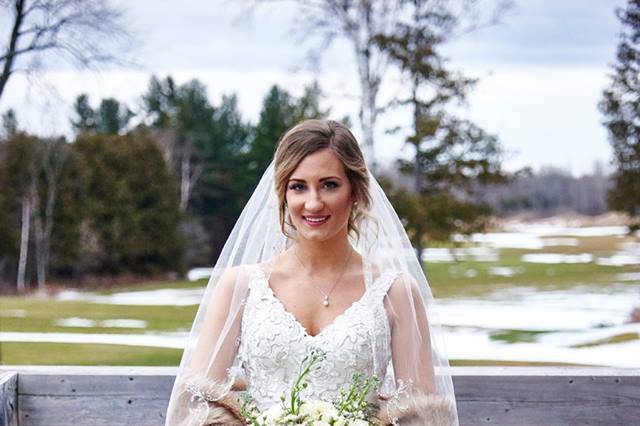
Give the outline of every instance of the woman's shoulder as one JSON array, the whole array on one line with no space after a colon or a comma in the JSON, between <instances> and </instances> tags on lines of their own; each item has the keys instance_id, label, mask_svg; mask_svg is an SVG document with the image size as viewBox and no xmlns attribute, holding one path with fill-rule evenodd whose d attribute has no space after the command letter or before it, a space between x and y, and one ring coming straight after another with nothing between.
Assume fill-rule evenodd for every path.
<instances>
[{"instance_id":1,"label":"woman's shoulder","mask_svg":"<svg viewBox=\"0 0 640 426\"><path fill-rule=\"evenodd\" d=\"M234 287L238 282L249 281L259 275L268 275L267 268L269 264L268 262L264 262L260 263L248 263L226 267L219 272L219 277L217 280L218 286L229 287Z\"/></svg>"},{"instance_id":2,"label":"woman's shoulder","mask_svg":"<svg viewBox=\"0 0 640 426\"><path fill-rule=\"evenodd\" d=\"M418 291L418 284L415 278L408 272L377 264L370 264L370 272L373 283L377 283L376 287L380 287L387 295L393 298L401 297Z\"/></svg>"},{"instance_id":3,"label":"woman's shoulder","mask_svg":"<svg viewBox=\"0 0 640 426\"><path fill-rule=\"evenodd\" d=\"M260 262L252 263L244 263L227 267L222 270L221 276L227 276L229 277L234 276L236 277L241 274L253 271L260 270L267 272L272 269L276 259L275 257L273 258L264 260Z\"/></svg>"},{"instance_id":4,"label":"woman's shoulder","mask_svg":"<svg viewBox=\"0 0 640 426\"><path fill-rule=\"evenodd\" d=\"M377 263L371 263L365 266L365 270L367 270L371 277L373 282L384 281L393 283L397 279L402 276L402 272L388 266Z\"/></svg>"}]
</instances>

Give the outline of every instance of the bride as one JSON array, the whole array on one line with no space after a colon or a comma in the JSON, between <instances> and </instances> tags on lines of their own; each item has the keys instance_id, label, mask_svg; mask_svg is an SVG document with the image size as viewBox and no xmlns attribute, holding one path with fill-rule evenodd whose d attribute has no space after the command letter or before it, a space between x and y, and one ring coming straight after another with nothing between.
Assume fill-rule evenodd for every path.
<instances>
[{"instance_id":1,"label":"bride","mask_svg":"<svg viewBox=\"0 0 640 426\"><path fill-rule=\"evenodd\" d=\"M240 410L241 393L248 393L261 411L277 404L298 374L302 360L313 348L326 354L319 368L310 373L303 397L333 401L350 384L353 373L382 378L367 399L379 408L374 424L458 425L453 388L438 326L434 322L433 299L418 259L394 210L367 169L359 146L348 128L334 121L306 120L288 131L279 142L274 158L236 224L216 264L193 325L172 392L165 425L245 425Z\"/></svg>"}]
</instances>

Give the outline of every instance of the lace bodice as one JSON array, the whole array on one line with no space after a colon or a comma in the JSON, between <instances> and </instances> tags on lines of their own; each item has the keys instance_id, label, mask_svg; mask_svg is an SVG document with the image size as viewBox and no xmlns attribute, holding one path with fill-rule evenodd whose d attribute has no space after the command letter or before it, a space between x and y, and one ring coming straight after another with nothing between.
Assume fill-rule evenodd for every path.
<instances>
[{"instance_id":1,"label":"lace bodice","mask_svg":"<svg viewBox=\"0 0 640 426\"><path fill-rule=\"evenodd\" d=\"M314 347L327 354L319 369L307 375L309 386L303 393L303 397L330 401L339 397L340 391L347 388L356 372L366 377L376 375L382 380L385 376L390 363L390 329L383 300L396 274L390 272L381 274L367 287L364 295L315 336L309 335L305 329L274 295L263 270L257 266L250 266L249 291L242 319L238 358L247 380L247 390L262 411L280 402L280 396L290 389L291 383L298 375L301 362ZM368 397L374 403L378 389L374 389Z\"/></svg>"}]
</instances>

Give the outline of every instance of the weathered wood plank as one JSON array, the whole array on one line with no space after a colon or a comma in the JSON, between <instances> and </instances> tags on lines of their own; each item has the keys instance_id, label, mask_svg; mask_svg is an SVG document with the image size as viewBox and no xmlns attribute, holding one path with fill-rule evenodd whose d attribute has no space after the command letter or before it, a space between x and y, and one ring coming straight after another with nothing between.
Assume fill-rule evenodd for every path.
<instances>
[{"instance_id":1,"label":"weathered wood plank","mask_svg":"<svg viewBox=\"0 0 640 426\"><path fill-rule=\"evenodd\" d=\"M128 375L151 376L176 376L178 367L132 366L61 366L39 365L1 365L0 371L14 371L20 374L29 373L37 373L43 375L58 375L67 374L100 376L105 375Z\"/></svg>"},{"instance_id":2,"label":"weathered wood plank","mask_svg":"<svg viewBox=\"0 0 640 426\"><path fill-rule=\"evenodd\" d=\"M6 371L0 373L0 426L18 426L18 395L17 391L18 385L18 372Z\"/></svg>"},{"instance_id":3,"label":"weathered wood plank","mask_svg":"<svg viewBox=\"0 0 640 426\"><path fill-rule=\"evenodd\" d=\"M117 425L162 426L168 403L168 395L162 398L150 399L141 398L133 395L128 397L123 395L106 397L92 396L75 397L19 395L19 403L20 409L19 416L20 426L113 426Z\"/></svg>"},{"instance_id":4,"label":"weathered wood plank","mask_svg":"<svg viewBox=\"0 0 640 426\"><path fill-rule=\"evenodd\" d=\"M18 399L20 407L19 418L21 426L44 425L72 425L76 426L91 425L101 426L106 425L163 425L167 405L177 369L172 367L103 367L19 366Z\"/></svg>"},{"instance_id":5,"label":"weathered wood plank","mask_svg":"<svg viewBox=\"0 0 640 426\"><path fill-rule=\"evenodd\" d=\"M453 378L461 425L476 425L481 424L504 425L633 425L640 424L640 375L598 375L602 372L593 369L590 375L584 374L573 376L565 374L554 376L546 372L545 376L521 375L505 375L488 376L472 375L468 376L454 375Z\"/></svg>"},{"instance_id":6,"label":"weathered wood plank","mask_svg":"<svg viewBox=\"0 0 640 426\"><path fill-rule=\"evenodd\" d=\"M640 424L638 406L620 405L600 405L581 404L546 402L498 402L458 401L459 425L528 426L537 425L554 426L635 426Z\"/></svg>"},{"instance_id":7,"label":"weathered wood plank","mask_svg":"<svg viewBox=\"0 0 640 426\"><path fill-rule=\"evenodd\" d=\"M634 402L640 404L640 376L631 377L621 376L548 376L544 377L526 376L453 376L457 400L484 400L535 401L576 402L601 401L611 403L629 403Z\"/></svg>"},{"instance_id":8,"label":"weathered wood plank","mask_svg":"<svg viewBox=\"0 0 640 426\"><path fill-rule=\"evenodd\" d=\"M79 397L92 396L105 397L130 396L135 395L142 398L169 398L174 376L109 375L73 375L69 374L59 375L42 375L35 373L20 373L18 395Z\"/></svg>"},{"instance_id":9,"label":"weathered wood plank","mask_svg":"<svg viewBox=\"0 0 640 426\"><path fill-rule=\"evenodd\" d=\"M566 368L459 367L450 369L455 386L461 425L626 425L640 425L640 370L585 368ZM162 425L176 369L157 367L48 367L20 368L17 388L20 426L43 425L51 426L58 425Z\"/></svg>"}]
</instances>

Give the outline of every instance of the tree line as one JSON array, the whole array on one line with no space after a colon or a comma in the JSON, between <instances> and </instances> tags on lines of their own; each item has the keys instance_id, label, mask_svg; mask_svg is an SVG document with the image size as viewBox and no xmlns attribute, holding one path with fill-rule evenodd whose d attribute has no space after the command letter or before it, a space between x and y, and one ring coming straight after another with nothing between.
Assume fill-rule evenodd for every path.
<instances>
[{"instance_id":1,"label":"tree line","mask_svg":"<svg viewBox=\"0 0 640 426\"><path fill-rule=\"evenodd\" d=\"M6 288L22 291L34 285L42 289L48 281L89 281L96 277L132 274L145 276L170 272L184 273L189 267L212 264L257 182L271 160L277 143L285 131L303 119L328 117L330 110L321 108L322 91L317 83L309 84L299 98L274 85L264 97L258 121L253 124L242 118L235 95L223 96L219 103L212 103L203 84L196 80L179 85L170 76L163 79L152 77L146 91L141 97L141 110L135 113L125 104L113 98L102 99L94 106L86 94L78 95L70 121L76 135L71 139L38 137L21 130L13 110L4 114L0 151L0 274ZM424 245L428 240L445 238L452 232L469 232L480 229L480 216L490 212L486 206L455 196L456 187L471 189L470 182L478 180L477 173L488 164L499 169L495 139L475 150L462 151L463 145L472 148L483 141L484 134L479 129L471 139L466 133L452 135L454 127L450 126L439 136L432 135L416 173L415 163L398 162L399 173L409 173L413 182L433 182L427 191L410 191L398 180L378 174L404 221L413 241ZM481 150L483 161L469 163L468 154L478 155ZM430 226L418 229L426 221Z\"/></svg>"},{"instance_id":2,"label":"tree line","mask_svg":"<svg viewBox=\"0 0 640 426\"><path fill-rule=\"evenodd\" d=\"M309 85L302 96L296 98L275 85L264 98L258 123L251 124L240 115L234 94L215 104L209 100L204 85L196 80L180 85L169 78L152 78L141 100L142 110L135 112L117 99L103 99L94 106L86 95L77 97L71 122L76 135L72 138L41 138L24 131L12 111L4 113L0 153L0 280L21 291L34 282L41 288L50 279L74 279L130 273L147 275L169 271L182 272L190 266L212 263L250 193L271 158L278 139L285 130L304 118L326 117L330 111L319 108L320 91L318 84ZM410 119L409 126L386 129L388 133L405 132L404 140L412 149L412 158L395 161L392 175L378 175L403 221L417 253L433 239L445 240L453 232L469 233L483 230L493 206L505 212L528 203L509 196L496 203L480 189L511 182L511 188L527 188L526 180L514 180L502 170L502 152L498 139L472 123L450 114L451 106L463 102L477 81L451 69L439 49L457 33L474 29L461 23L473 15L475 0L448 2L425 0L371 1L340 3L320 1L312 6L299 2L310 23L308 34L323 38L323 47L339 35L354 47L360 91L359 119L365 151L372 153L374 128L378 117L391 109L401 109ZM71 56L86 66L101 58L117 58L120 50L105 48L99 38L122 25L121 13L105 2L103 7L79 8L86 0L72 2L16 0L0 5L12 15L11 38L0 58L2 69L0 95L21 57L43 58L42 52ZM639 1L629 0L627 8L617 10L624 27L610 89L605 90L601 104L612 143L616 169L608 203L638 218L638 138L637 119L638 17ZM386 70L393 66L400 74L403 87L383 106L377 94ZM533 204L548 208L558 201L542 195ZM86 25L95 37L72 38ZM509 2L498 2L488 25ZM64 44L45 43L50 37ZM84 56L93 50L104 54ZM601 205L583 208L597 210Z\"/></svg>"},{"instance_id":3,"label":"tree line","mask_svg":"<svg viewBox=\"0 0 640 426\"><path fill-rule=\"evenodd\" d=\"M217 105L210 102L204 85L196 80L178 86L171 77L160 79L153 77L142 99L143 109L136 114L116 99L103 99L93 108L87 95L80 95L75 102L72 123L76 135L71 141L64 138L40 138L22 131L12 110L4 114L0 151L0 273L5 286L22 291L34 282L41 288L49 280L82 280L97 276L127 274L151 275L171 271L181 273L191 266L212 263L259 178L270 161L277 141L286 130L302 119L326 117L329 111L319 108L320 90L317 84L309 85L299 98L274 85L264 97L259 121L254 126L240 115L235 95L225 96ZM138 124L130 124L135 114Z\"/></svg>"},{"instance_id":4,"label":"tree line","mask_svg":"<svg viewBox=\"0 0 640 426\"><path fill-rule=\"evenodd\" d=\"M525 212L540 217L547 217L559 214L573 212L591 216L599 215L605 213L609 210L607 203L607 194L613 187L612 177L604 171L602 167L596 167L594 172L577 177L572 175L569 171L553 167L546 167L534 172L528 169L516 174L506 182L498 185L478 186L474 194L474 199L488 204L496 215L507 216Z\"/></svg>"}]
</instances>

